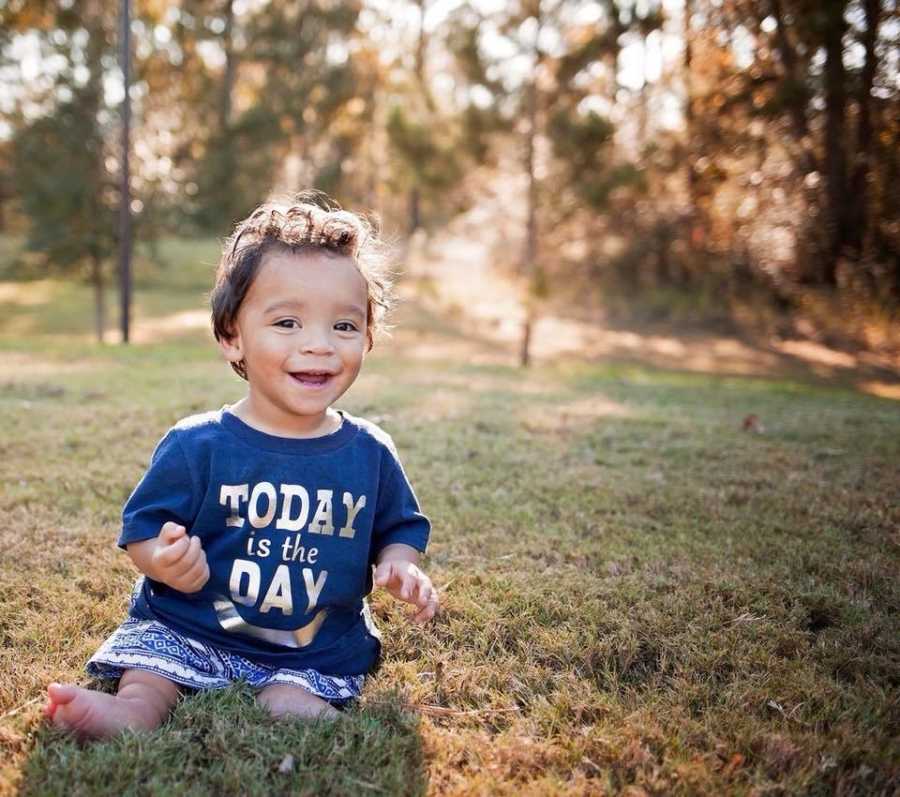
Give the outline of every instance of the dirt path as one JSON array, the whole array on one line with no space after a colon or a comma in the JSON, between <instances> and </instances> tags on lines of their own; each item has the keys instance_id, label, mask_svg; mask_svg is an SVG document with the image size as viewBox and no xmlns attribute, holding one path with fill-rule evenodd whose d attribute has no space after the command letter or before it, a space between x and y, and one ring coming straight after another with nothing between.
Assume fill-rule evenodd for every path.
<instances>
[{"instance_id":1,"label":"dirt path","mask_svg":"<svg viewBox=\"0 0 900 797\"><path fill-rule=\"evenodd\" d=\"M731 336L629 328L616 328L544 314L533 327L532 352L537 362L566 357L642 362L659 367L725 374L794 376L843 382L869 393L900 400L900 363L886 356L865 352L850 354L807 340L774 340L767 343L752 342ZM464 339L443 342L445 354L452 350L486 360L514 361L520 344L525 312L522 284L493 266L498 252L508 260L510 248L520 246L514 213L504 214L505 223L495 223L497 198L466 213L433 238L416 237L411 241L406 258L406 279L401 285L401 295L433 313L450 319L466 332ZM434 354L439 342L417 333L417 347L422 355ZM475 339L486 344L477 352L471 351Z\"/></svg>"}]
</instances>

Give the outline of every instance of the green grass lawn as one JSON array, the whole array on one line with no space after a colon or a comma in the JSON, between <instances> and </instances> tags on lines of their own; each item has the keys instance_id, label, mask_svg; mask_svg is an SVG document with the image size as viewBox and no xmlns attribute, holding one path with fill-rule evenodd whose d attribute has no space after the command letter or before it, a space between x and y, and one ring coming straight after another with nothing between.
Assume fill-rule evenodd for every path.
<instances>
[{"instance_id":1,"label":"green grass lawn","mask_svg":"<svg viewBox=\"0 0 900 797\"><path fill-rule=\"evenodd\" d=\"M900 783L900 589L897 578L900 547L900 404L832 387L785 380L678 373L637 365L548 362L523 373L415 305L400 312L398 333L372 356L342 406L375 420L393 435L434 530L426 566L443 592L443 614L424 630L405 623L403 609L378 592L372 605L385 637L385 661L367 683L362 701L333 725L276 722L262 714L245 688L186 698L159 731L81 747L40 723L40 698L48 680L84 680L82 665L124 614L134 570L115 545L121 508L161 435L178 417L239 399L243 385L219 359L205 332L189 332L166 342L127 347L92 345L89 298L47 282L44 295L5 311L0 324L0 509L4 514L0 548L0 793L47 794L690 794L893 794ZM207 253L147 275L137 301L146 318L201 306L215 247L198 247ZM741 431L747 413L759 415L764 434Z\"/></svg>"},{"instance_id":2,"label":"green grass lawn","mask_svg":"<svg viewBox=\"0 0 900 797\"><path fill-rule=\"evenodd\" d=\"M0 337L20 337L75 336L88 339L94 336L94 289L87 280L75 277L65 280L43 275L34 266L29 269L30 280L15 282L9 276L17 257L21 257L22 240L0 235ZM220 251L217 242L211 239L190 240L162 239L153 251L145 245L137 246L133 259L134 291L132 312L135 322L153 318L163 318L179 312L205 307L205 298L212 286L212 278ZM110 264L104 275L107 334L115 335L119 322L119 294L114 278L114 264Z\"/></svg>"}]
</instances>

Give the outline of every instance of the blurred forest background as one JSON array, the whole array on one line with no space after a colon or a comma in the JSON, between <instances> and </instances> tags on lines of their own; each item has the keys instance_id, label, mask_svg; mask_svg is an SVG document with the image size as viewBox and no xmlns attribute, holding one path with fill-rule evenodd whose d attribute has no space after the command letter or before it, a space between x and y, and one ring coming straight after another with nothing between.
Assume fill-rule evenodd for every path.
<instances>
[{"instance_id":1,"label":"blurred forest background","mask_svg":"<svg viewBox=\"0 0 900 797\"><path fill-rule=\"evenodd\" d=\"M303 0L134 0L133 19L132 209L137 240L147 247L149 268L176 269L153 243L168 238L222 237L268 193L320 187L351 209L376 211L391 237L424 253L462 218L470 221L467 234L486 242L489 266L519 290L527 350L530 319L549 311L590 323L675 322L896 354L900 274L900 16L895 0ZM93 282L99 300L116 277L120 112L124 86L117 58L119 4L94 0L5 0L0 9L0 281L52 276ZM116 321L98 300L97 334Z\"/></svg>"}]
</instances>

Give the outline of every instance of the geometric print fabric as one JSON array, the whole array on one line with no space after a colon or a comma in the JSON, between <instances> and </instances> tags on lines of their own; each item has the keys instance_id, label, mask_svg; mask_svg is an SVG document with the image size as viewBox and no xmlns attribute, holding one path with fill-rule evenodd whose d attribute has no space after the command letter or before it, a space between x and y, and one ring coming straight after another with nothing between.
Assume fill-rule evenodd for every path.
<instances>
[{"instance_id":1,"label":"geometric print fabric","mask_svg":"<svg viewBox=\"0 0 900 797\"><path fill-rule=\"evenodd\" d=\"M86 665L87 673L96 678L119 678L126 669L139 669L155 673L190 689L213 689L224 688L241 679L257 690L274 683L298 686L333 704L340 705L360 696L365 676L338 676L326 675L312 669L296 670L275 668L257 664L245 658L185 636L156 621L128 618L103 644Z\"/></svg>"}]
</instances>

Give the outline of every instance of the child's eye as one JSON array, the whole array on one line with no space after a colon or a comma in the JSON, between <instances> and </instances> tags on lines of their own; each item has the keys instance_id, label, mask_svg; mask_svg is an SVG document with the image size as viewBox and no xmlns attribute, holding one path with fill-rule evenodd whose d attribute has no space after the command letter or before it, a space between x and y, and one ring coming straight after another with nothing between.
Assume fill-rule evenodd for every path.
<instances>
[{"instance_id":1,"label":"child's eye","mask_svg":"<svg viewBox=\"0 0 900 797\"><path fill-rule=\"evenodd\" d=\"M342 321L335 324L335 328L339 331L346 332L358 331L356 325L351 322L346 321Z\"/></svg>"},{"instance_id":2,"label":"child's eye","mask_svg":"<svg viewBox=\"0 0 900 797\"><path fill-rule=\"evenodd\" d=\"M276 321L274 325L278 327L289 329L299 328L300 324L296 319L281 319L283 320Z\"/></svg>"}]
</instances>

